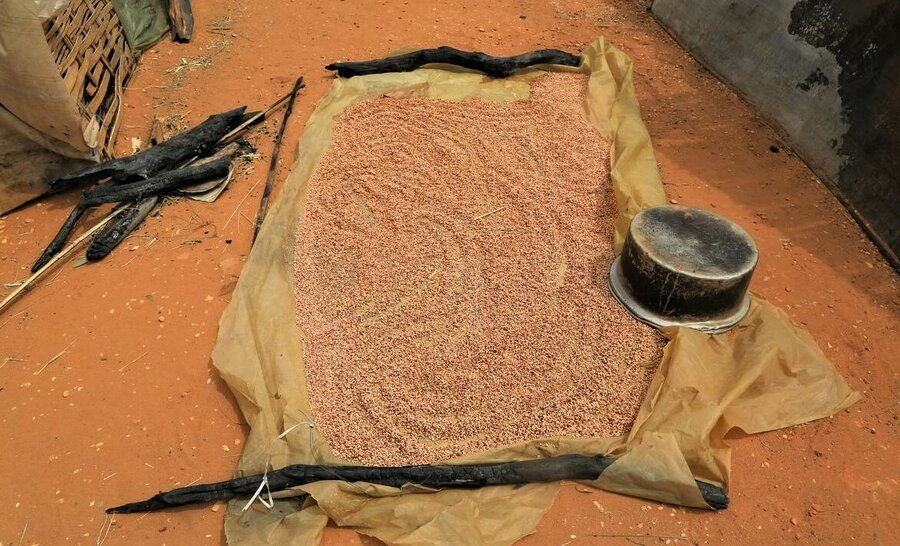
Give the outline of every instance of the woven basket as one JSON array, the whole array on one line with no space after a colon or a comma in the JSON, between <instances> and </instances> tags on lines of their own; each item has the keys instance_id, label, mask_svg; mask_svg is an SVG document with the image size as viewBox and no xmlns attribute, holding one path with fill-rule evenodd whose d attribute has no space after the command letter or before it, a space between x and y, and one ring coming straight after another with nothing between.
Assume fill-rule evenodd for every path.
<instances>
[{"instance_id":1,"label":"woven basket","mask_svg":"<svg viewBox=\"0 0 900 546\"><path fill-rule=\"evenodd\" d=\"M78 104L86 134L95 136L98 150L104 158L110 158L117 131L122 102L121 96L125 85L137 64L137 57L128 44L121 24L110 0L71 0L65 8L44 23L45 34L55 62L66 85Z\"/></svg>"}]
</instances>

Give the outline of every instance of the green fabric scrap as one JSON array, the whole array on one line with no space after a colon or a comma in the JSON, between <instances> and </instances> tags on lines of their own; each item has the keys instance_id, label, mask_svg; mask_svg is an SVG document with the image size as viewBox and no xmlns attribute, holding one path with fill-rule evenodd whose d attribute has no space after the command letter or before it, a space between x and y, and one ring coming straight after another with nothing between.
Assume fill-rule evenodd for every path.
<instances>
[{"instance_id":1,"label":"green fabric scrap","mask_svg":"<svg viewBox=\"0 0 900 546\"><path fill-rule=\"evenodd\" d=\"M169 23L167 15L167 0L112 0L113 6L122 24L126 38L131 48L138 52L145 50L157 42L169 30Z\"/></svg>"}]
</instances>

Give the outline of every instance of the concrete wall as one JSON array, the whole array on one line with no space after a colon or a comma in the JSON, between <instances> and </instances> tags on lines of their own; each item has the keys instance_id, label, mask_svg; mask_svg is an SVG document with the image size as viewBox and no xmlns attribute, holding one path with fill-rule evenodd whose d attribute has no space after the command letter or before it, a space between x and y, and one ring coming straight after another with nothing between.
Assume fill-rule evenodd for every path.
<instances>
[{"instance_id":1,"label":"concrete wall","mask_svg":"<svg viewBox=\"0 0 900 546\"><path fill-rule=\"evenodd\" d=\"M900 251L900 0L655 0L650 10L660 23L691 53L736 90L781 129L797 153L818 173L897 268Z\"/></svg>"}]
</instances>

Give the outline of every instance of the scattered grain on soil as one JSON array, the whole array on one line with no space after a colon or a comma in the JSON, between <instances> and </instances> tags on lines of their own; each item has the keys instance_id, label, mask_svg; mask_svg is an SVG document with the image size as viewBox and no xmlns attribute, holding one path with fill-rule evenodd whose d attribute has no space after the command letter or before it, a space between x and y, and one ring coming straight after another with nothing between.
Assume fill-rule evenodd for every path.
<instances>
[{"instance_id":1,"label":"scattered grain on soil","mask_svg":"<svg viewBox=\"0 0 900 546\"><path fill-rule=\"evenodd\" d=\"M662 353L663 340L655 331L631 319L616 303L607 289L606 274L613 258L612 237L616 213L609 175L609 145L580 114L587 80L578 74L548 74L533 81L530 98L501 104L474 99L456 102L418 98L377 98L351 106L335 122L333 142L314 174L298 225L295 261L297 318L304 334L308 386L317 426L337 456L367 464L402 464L435 462L499 446L547 436L606 436L627 433Z\"/></svg>"}]
</instances>

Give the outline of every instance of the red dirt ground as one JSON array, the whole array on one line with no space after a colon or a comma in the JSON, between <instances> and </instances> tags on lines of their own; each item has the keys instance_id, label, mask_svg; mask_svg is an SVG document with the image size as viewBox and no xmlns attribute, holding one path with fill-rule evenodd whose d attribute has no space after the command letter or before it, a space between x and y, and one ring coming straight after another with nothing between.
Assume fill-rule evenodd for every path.
<instances>
[{"instance_id":1,"label":"red dirt ground","mask_svg":"<svg viewBox=\"0 0 900 546\"><path fill-rule=\"evenodd\" d=\"M191 124L240 103L260 107L286 91L299 72L308 80L287 135L281 178L287 174L302 125L333 77L321 68L327 61L382 56L400 47L447 44L504 55L548 46L577 51L601 34L634 58L636 85L670 198L680 203L712 208L746 226L759 245L761 258L752 289L780 305L810 331L863 400L840 415L801 427L749 437L734 434L732 507L721 513L683 510L567 484L527 545L660 543L731 544L900 544L898 434L897 356L900 295L897 277L810 169L788 151L769 152L780 139L743 102L696 63L644 12L641 0L581 1L406 2L369 0L318 2L194 1L197 24L193 43L183 46L164 41L148 51L126 94L118 151L128 153L130 136L146 140L153 117L184 113ZM70 258L0 318L0 484L0 544L95 544L107 506L194 481L230 478L246 431L232 398L209 362L218 322L248 253L250 229L267 163L263 158L238 177L215 205L181 201L163 208L104 263L75 268ZM74 193L45 199L0 218L0 278L5 284L22 278L77 198ZM224 543L221 506L115 518L105 544L171 544ZM328 529L325 544L375 544L349 530ZM271 150L271 134L255 137L265 159ZM168 73L180 64L195 68Z\"/></svg>"}]
</instances>

